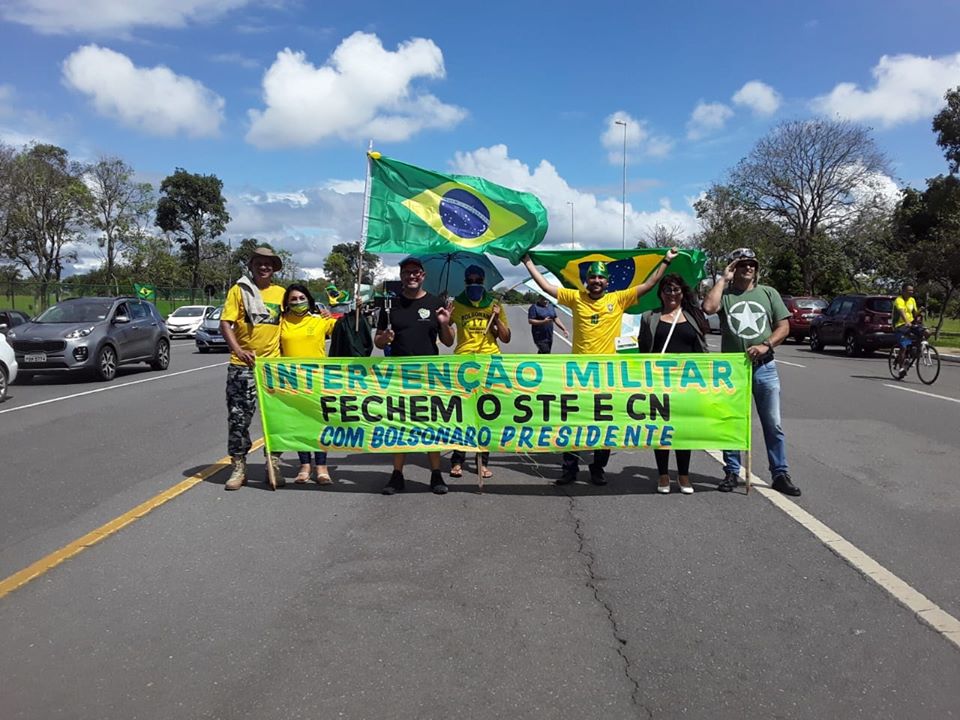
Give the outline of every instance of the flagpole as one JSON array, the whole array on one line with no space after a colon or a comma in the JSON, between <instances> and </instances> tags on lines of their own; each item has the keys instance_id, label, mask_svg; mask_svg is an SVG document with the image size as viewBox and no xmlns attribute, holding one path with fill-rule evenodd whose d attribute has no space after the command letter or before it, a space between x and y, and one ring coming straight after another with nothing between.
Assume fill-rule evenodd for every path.
<instances>
[{"instance_id":1,"label":"flagpole","mask_svg":"<svg viewBox=\"0 0 960 720\"><path fill-rule=\"evenodd\" d=\"M358 265L354 296L355 306L355 331L359 331L360 313L360 290L362 275L364 253L368 228L368 220L370 200L370 180L371 176L370 165L372 161L370 155L373 151L373 142L371 137L368 144L364 197L364 204L361 222L361 232L358 244Z\"/></svg>"}]
</instances>

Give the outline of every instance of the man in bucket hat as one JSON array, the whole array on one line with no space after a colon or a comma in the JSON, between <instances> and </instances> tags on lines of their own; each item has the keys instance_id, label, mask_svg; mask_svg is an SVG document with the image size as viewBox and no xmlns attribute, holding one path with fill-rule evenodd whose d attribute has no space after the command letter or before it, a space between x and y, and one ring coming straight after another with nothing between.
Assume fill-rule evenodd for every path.
<instances>
[{"instance_id":1,"label":"man in bucket hat","mask_svg":"<svg viewBox=\"0 0 960 720\"><path fill-rule=\"evenodd\" d=\"M639 285L608 294L609 274L605 263L597 261L590 264L586 274L585 291L558 287L546 280L526 254L522 262L538 286L560 304L571 308L573 315L573 354L612 354L616 352L615 340L620 334L623 315L626 309L635 304L639 298L654 287L659 281L667 267L678 254L676 248L670 248L649 278ZM591 482L597 485L606 485L604 470L610 455L610 449L599 449L594 451L593 463L589 465ZM579 458L576 452L563 453L562 471L557 485L564 485L576 481L579 470Z\"/></svg>"},{"instance_id":2,"label":"man in bucket hat","mask_svg":"<svg viewBox=\"0 0 960 720\"><path fill-rule=\"evenodd\" d=\"M282 260L269 247L257 247L251 254L248 265L251 277L242 277L228 292L221 315L220 326L221 332L231 351L231 356L227 371L226 396L228 415L228 453L231 458L232 472L225 485L225 490L237 490L246 483L246 456L252 444L249 429L256 407L256 386L254 376L255 357L278 357L280 353L280 319L284 288L272 283L273 275L282 268ZM283 485L283 480L279 465L279 454L274 454L268 459L273 465L278 486Z\"/></svg>"},{"instance_id":3,"label":"man in bucket hat","mask_svg":"<svg viewBox=\"0 0 960 720\"><path fill-rule=\"evenodd\" d=\"M701 308L707 314L719 312L722 336L722 352L745 352L753 364L752 393L763 431L773 489L790 496L800 496L801 490L793 484L788 471L785 436L781 423L780 402L780 381L774 357L774 347L782 343L789 334L789 312L776 289L757 283L759 263L753 250L741 247L728 255L729 263L704 300ZM739 451L723 451L725 475L718 486L720 492L731 492L737 485L741 465Z\"/></svg>"}]
</instances>

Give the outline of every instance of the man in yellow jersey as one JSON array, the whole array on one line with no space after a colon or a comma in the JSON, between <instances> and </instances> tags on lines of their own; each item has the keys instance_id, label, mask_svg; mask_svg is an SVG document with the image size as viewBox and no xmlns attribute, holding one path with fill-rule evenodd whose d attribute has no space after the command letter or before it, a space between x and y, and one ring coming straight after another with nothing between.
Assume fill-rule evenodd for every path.
<instances>
[{"instance_id":1,"label":"man in yellow jersey","mask_svg":"<svg viewBox=\"0 0 960 720\"><path fill-rule=\"evenodd\" d=\"M627 289L608 293L609 275L605 262L592 262L586 272L585 291L558 287L547 281L537 269L528 255L521 260L532 278L544 292L572 310L573 318L573 335L572 350L574 354L611 354L616 352L615 342L621 331L622 317L626 309L635 304L639 298L654 287L659 281L667 267L678 254L676 248L671 248L652 274L643 283ZM594 450L594 461L589 466L591 482L597 485L606 485L604 469L609 459L610 449ZM561 476L556 484L563 485L576 481L579 470L579 457L575 452L564 453Z\"/></svg>"},{"instance_id":2,"label":"man in yellow jersey","mask_svg":"<svg viewBox=\"0 0 960 720\"><path fill-rule=\"evenodd\" d=\"M254 375L255 357L280 357L280 329L281 307L285 291L283 287L272 283L273 274L282 268L282 261L269 247L259 247L254 250L248 263L251 278L242 277L228 292L220 322L220 330L231 351L231 356L227 372L226 395L228 414L228 450L232 464L232 473L225 486L225 490L236 490L246 483L246 456L252 444L249 429L256 407L256 387ZM273 465L278 486L284 484L279 465L279 455L272 455L269 460Z\"/></svg>"},{"instance_id":3,"label":"man in yellow jersey","mask_svg":"<svg viewBox=\"0 0 960 720\"><path fill-rule=\"evenodd\" d=\"M902 367L906 348L915 334L914 321L918 319L920 314L914 295L914 285L905 282L901 288L901 294L894 299L892 314L893 325L898 349L898 355L895 363L896 367Z\"/></svg>"},{"instance_id":4,"label":"man in yellow jersey","mask_svg":"<svg viewBox=\"0 0 960 720\"><path fill-rule=\"evenodd\" d=\"M484 287L485 271L479 265L472 265L465 269L465 290L454 299L451 314L450 325L456 327L456 343L454 354L497 354L501 352L498 342L508 343L512 337L506 316L501 307ZM450 476L455 477L462 477L462 468L466 455L464 451L454 450L451 456ZM480 458L481 467L477 469L482 478L488 478L493 475L488 466L489 452L482 452Z\"/></svg>"}]
</instances>

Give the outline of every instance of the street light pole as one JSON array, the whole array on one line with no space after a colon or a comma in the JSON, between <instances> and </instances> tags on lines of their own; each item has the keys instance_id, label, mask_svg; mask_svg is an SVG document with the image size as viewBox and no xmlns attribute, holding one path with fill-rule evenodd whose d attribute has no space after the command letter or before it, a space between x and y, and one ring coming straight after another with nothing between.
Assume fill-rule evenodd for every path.
<instances>
[{"instance_id":1,"label":"street light pole","mask_svg":"<svg viewBox=\"0 0 960 720\"><path fill-rule=\"evenodd\" d=\"M627 122L623 120L615 120L615 124L623 126L623 168L622 191L622 249L625 249L625 209L626 205L625 201L626 189L626 148L627 126Z\"/></svg>"},{"instance_id":2,"label":"street light pole","mask_svg":"<svg viewBox=\"0 0 960 720\"><path fill-rule=\"evenodd\" d=\"M571 229L571 234L570 239L571 245L571 249L574 249L574 203L571 201L567 201L567 203L570 207Z\"/></svg>"}]
</instances>

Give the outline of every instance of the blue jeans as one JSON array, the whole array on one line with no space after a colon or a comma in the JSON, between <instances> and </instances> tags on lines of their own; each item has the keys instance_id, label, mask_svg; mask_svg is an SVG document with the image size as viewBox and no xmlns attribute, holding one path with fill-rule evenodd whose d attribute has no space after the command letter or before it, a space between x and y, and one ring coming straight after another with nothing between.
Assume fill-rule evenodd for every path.
<instances>
[{"instance_id":1,"label":"blue jeans","mask_svg":"<svg viewBox=\"0 0 960 720\"><path fill-rule=\"evenodd\" d=\"M780 399L780 382L775 360L754 369L752 387L753 396L763 431L771 477L788 471L785 436L781 424ZM723 451L724 472L739 474L741 464L739 451Z\"/></svg>"},{"instance_id":2,"label":"blue jeans","mask_svg":"<svg viewBox=\"0 0 960 720\"><path fill-rule=\"evenodd\" d=\"M323 451L316 451L314 454L314 464L320 466L326 465L327 461L327 453ZM310 452L298 451L299 462L303 465L310 464L311 456Z\"/></svg>"}]
</instances>

